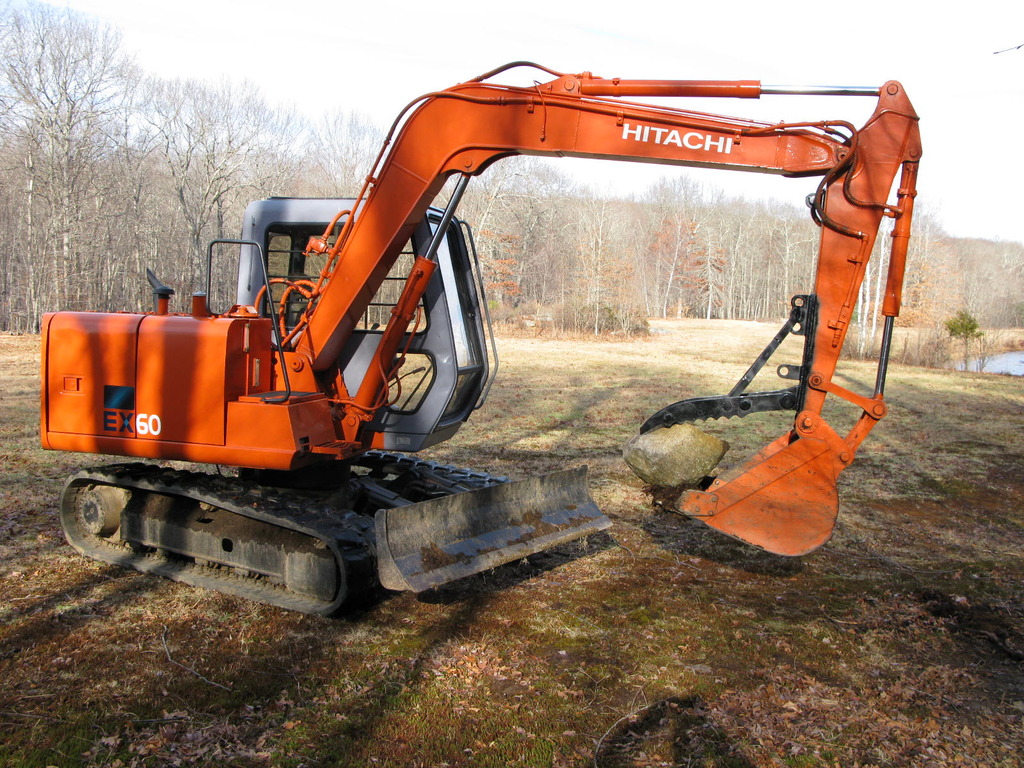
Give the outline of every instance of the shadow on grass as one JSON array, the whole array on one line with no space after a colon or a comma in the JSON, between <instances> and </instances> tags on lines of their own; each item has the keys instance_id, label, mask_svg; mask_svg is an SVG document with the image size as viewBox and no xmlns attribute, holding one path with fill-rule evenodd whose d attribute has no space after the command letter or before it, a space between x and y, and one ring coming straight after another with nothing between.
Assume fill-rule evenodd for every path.
<instances>
[{"instance_id":1,"label":"shadow on grass","mask_svg":"<svg viewBox=\"0 0 1024 768\"><path fill-rule=\"evenodd\" d=\"M687 698L672 697L658 702L616 723L604 736L597 748L593 764L599 768L625 768L638 765L659 765L670 764L680 766L693 764L721 766L731 768L753 768L754 764L716 728L710 720L704 703L699 696Z\"/></svg>"},{"instance_id":2,"label":"shadow on grass","mask_svg":"<svg viewBox=\"0 0 1024 768\"><path fill-rule=\"evenodd\" d=\"M429 604L448 605L503 591L579 559L589 557L618 546L614 539L606 532L599 532L582 539L559 546L428 591L420 594L417 600Z\"/></svg>"},{"instance_id":3,"label":"shadow on grass","mask_svg":"<svg viewBox=\"0 0 1024 768\"><path fill-rule=\"evenodd\" d=\"M801 573L805 566L800 557L789 557L773 554L728 536L680 513L656 508L652 513L644 518L640 525L660 546L679 555L700 557L727 566L740 569L752 574L771 576L788 577Z\"/></svg>"},{"instance_id":4,"label":"shadow on grass","mask_svg":"<svg viewBox=\"0 0 1024 768\"><path fill-rule=\"evenodd\" d=\"M27 601L7 614L0 623L0 661L14 656L23 648L31 646L42 640L53 641L56 636L72 634L83 624L101 614L111 613L123 606L135 602L140 595L150 591L160 583L156 580L142 578L113 566L104 568L62 591L31 602ZM98 600L89 600L90 593L112 582L119 582L115 588ZM17 625L9 631L3 631L4 626Z\"/></svg>"},{"instance_id":5,"label":"shadow on grass","mask_svg":"<svg viewBox=\"0 0 1024 768\"><path fill-rule=\"evenodd\" d=\"M434 712L425 700L431 665L447 644L470 633L482 612L488 610L493 594L479 589L451 602L454 608L435 621L418 627L414 636L403 641L401 650L394 649L395 660L381 663L379 674L371 674L365 685L356 692L343 695L334 706L344 717L306 716L304 726L278 742L285 754L303 755L316 751L315 765L362 766L381 761L393 765L442 764L454 755L463 756L455 745L464 738L466 726L448 712ZM380 604L381 613L368 621L388 623L392 616L408 612L404 596L396 595Z\"/></svg>"},{"instance_id":6,"label":"shadow on grass","mask_svg":"<svg viewBox=\"0 0 1024 768\"><path fill-rule=\"evenodd\" d=\"M243 752L250 720L258 733L262 711L269 711L335 641L354 630L351 623L298 615L109 566L55 593L19 605L0 622L0 766L127 764L149 753L152 765L165 764L155 742L169 743L179 731L183 742L172 746L187 758L192 747L199 756L220 739ZM203 736L213 723L219 723L207 739ZM325 625L334 631L316 631Z\"/></svg>"}]
</instances>

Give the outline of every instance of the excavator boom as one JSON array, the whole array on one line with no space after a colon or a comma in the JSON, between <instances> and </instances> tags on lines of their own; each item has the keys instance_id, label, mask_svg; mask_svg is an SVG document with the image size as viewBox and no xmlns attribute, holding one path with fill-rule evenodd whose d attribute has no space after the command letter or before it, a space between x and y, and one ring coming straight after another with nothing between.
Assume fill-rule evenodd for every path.
<instances>
[{"instance_id":1,"label":"excavator boom","mask_svg":"<svg viewBox=\"0 0 1024 768\"><path fill-rule=\"evenodd\" d=\"M792 555L810 552L830 537L838 507L836 477L852 461L858 445L886 411L883 397L884 363L879 372L879 385L871 397L857 396L832 381L881 219L887 215L897 220L887 286L884 362L899 306L921 147L917 116L901 85L893 81L876 88L823 88L763 87L759 82L602 80L587 74L565 75L529 89L493 85L478 79L423 98L393 133L394 144L367 181L365 212L346 227L330 254L347 273L353 269L360 279L341 286L326 285L296 349L310 356L314 368L328 367L361 305L356 288L364 280L374 282L381 263L358 254L389 254L405 236L400 224L414 220L451 174L478 175L498 159L514 154L585 157L823 177L810 204L821 233L811 324L796 406L798 412L791 432L702 491L689 491L679 500L682 510L718 529L773 552ZM840 121L770 124L604 98L609 97L758 97L763 93L793 93L875 96L876 109L861 129ZM851 402L863 412L853 431L841 438L820 415L829 393ZM900 181L896 200L890 205L889 194L897 175ZM662 427L677 423L662 415Z\"/></svg>"}]
</instances>

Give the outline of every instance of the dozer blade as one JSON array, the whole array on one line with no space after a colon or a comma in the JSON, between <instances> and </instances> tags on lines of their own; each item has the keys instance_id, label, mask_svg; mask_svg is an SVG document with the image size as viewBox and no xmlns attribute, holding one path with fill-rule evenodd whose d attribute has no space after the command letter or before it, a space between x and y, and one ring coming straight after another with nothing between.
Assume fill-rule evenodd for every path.
<instances>
[{"instance_id":1,"label":"dozer blade","mask_svg":"<svg viewBox=\"0 0 1024 768\"><path fill-rule=\"evenodd\" d=\"M600 512L586 488L586 467L573 469L376 512L376 533L378 572L381 584L387 589L423 591L550 548L609 527L612 522Z\"/></svg>"}]
</instances>

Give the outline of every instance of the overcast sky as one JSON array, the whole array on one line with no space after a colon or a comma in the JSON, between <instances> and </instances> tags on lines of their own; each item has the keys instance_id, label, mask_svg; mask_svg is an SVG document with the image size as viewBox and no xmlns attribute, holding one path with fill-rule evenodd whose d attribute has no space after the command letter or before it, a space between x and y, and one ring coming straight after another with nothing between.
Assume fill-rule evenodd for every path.
<instances>
[{"instance_id":1,"label":"overcast sky","mask_svg":"<svg viewBox=\"0 0 1024 768\"><path fill-rule=\"evenodd\" d=\"M1024 170L1021 148L1013 143L1024 127L1024 48L997 53L1024 43L1024 4L1018 0L977 0L971 3L902 2L790 3L743 0L612 1L605 6L560 0L496 3L451 1L431 3L304 0L278 1L180 0L160 4L141 0L56 0L53 4L79 10L121 29L125 47L149 73L170 77L249 79L258 84L269 102L311 115L338 108L359 112L384 126L415 97L468 79L509 61L530 60L559 71L641 79L750 79L772 84L877 86L891 78L902 81L920 116L924 150L919 183L919 206L934 213L951 236L1024 241L1024 199L1016 176ZM798 203L813 189L807 180L769 179L758 174L708 172L567 159L558 166L588 181L611 183L625 192L640 191L657 175L683 173L750 197L770 195ZM760 101L722 100L694 107L729 115L770 120L848 119L859 125L873 107L873 98L764 97Z\"/></svg>"}]
</instances>

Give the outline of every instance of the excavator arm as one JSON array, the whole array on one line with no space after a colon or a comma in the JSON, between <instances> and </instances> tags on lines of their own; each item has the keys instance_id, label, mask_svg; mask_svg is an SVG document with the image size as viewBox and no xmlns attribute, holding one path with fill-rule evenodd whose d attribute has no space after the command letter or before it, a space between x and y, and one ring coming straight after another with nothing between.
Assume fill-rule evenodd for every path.
<instances>
[{"instance_id":1,"label":"excavator arm","mask_svg":"<svg viewBox=\"0 0 1024 768\"><path fill-rule=\"evenodd\" d=\"M799 303L805 316L798 325L808 348L792 396L758 408L792 408L797 411L792 429L750 459L713 480L707 488L683 493L680 509L719 530L778 554L795 555L814 550L830 537L838 508L836 476L852 462L858 446L886 412L884 384L893 320L898 314L921 148L917 116L901 85L894 81L873 89L810 89L766 88L753 81L633 81L554 73L556 79L527 88L487 83L498 71L422 98L402 112L363 191L364 201L356 216L349 217L334 246L319 245L329 258L307 313L290 339L295 352L325 379L333 379L344 414L345 440L358 443L360 430L379 401L398 340L407 330L408 318L397 314L358 393L349 396L333 370L340 351L372 294L425 210L451 175L479 175L497 160L512 155L569 156L770 173L793 177L822 177L809 203L822 232L814 293ZM876 388L870 397L857 395L832 380L880 223L885 215L895 220L884 311L886 325ZM764 93L797 93L876 96L875 111L860 129L842 121L765 123L626 101L620 97L758 97ZM829 394L848 401L862 412L854 427L843 437L821 415ZM647 422L645 430L667 427L687 419L685 403L666 408ZM414 269L407 301L415 301L416 271L428 268L427 259ZM749 407L751 396L736 395L725 406ZM894 203L888 200L896 176L901 176Z\"/></svg>"}]
</instances>

